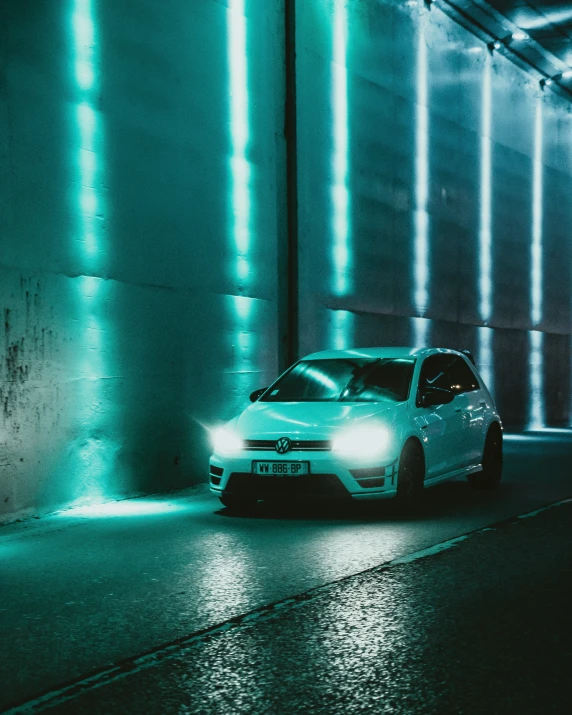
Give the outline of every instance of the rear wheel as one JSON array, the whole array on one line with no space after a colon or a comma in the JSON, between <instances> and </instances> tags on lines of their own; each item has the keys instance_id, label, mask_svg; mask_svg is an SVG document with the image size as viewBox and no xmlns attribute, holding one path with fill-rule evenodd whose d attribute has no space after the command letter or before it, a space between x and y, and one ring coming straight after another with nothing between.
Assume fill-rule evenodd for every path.
<instances>
[{"instance_id":1,"label":"rear wheel","mask_svg":"<svg viewBox=\"0 0 572 715\"><path fill-rule=\"evenodd\" d=\"M494 489L498 487L501 480L503 460L502 445L502 432L499 426L495 423L490 428L485 441L482 463L482 471L468 476L469 485L476 489Z\"/></svg>"},{"instance_id":2,"label":"rear wheel","mask_svg":"<svg viewBox=\"0 0 572 715\"><path fill-rule=\"evenodd\" d=\"M247 497L234 495L223 495L219 497L222 504L230 510L238 512L252 510L257 503L257 499L251 497Z\"/></svg>"},{"instance_id":3,"label":"rear wheel","mask_svg":"<svg viewBox=\"0 0 572 715\"><path fill-rule=\"evenodd\" d=\"M396 500L399 506L407 510L413 509L419 505L422 499L424 486L425 468L423 451L421 445L413 439L404 446L399 462L397 490Z\"/></svg>"}]
</instances>

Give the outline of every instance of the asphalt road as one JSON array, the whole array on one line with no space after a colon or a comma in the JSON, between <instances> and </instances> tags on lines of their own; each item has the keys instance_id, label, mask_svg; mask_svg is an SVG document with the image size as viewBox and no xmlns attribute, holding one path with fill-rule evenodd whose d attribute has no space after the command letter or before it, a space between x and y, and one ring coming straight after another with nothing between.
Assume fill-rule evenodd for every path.
<instances>
[{"instance_id":1,"label":"asphalt road","mask_svg":"<svg viewBox=\"0 0 572 715\"><path fill-rule=\"evenodd\" d=\"M511 518L572 496L572 437L557 434L507 440L505 477L498 493L471 492L465 483L455 482L429 490L423 511L405 519L385 503L323 512L315 508L260 509L249 517L232 517L201 489L165 498L127 501L85 513L74 512L0 528L0 710L67 712L135 713L240 712L385 712L400 713L571 712L572 704L567 690L572 670L571 604L572 507L564 503L528 519ZM429 547L472 532L471 536L439 554ZM398 561L429 548L429 553L404 563Z\"/></svg>"}]
</instances>

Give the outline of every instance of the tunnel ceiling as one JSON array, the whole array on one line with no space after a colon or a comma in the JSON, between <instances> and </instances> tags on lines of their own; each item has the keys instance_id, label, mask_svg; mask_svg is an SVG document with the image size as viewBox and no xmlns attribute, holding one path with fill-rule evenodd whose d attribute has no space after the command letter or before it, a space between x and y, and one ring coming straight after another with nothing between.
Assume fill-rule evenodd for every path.
<instances>
[{"instance_id":1,"label":"tunnel ceiling","mask_svg":"<svg viewBox=\"0 0 572 715\"><path fill-rule=\"evenodd\" d=\"M534 41L538 42L541 46L568 66L572 66L572 5L568 2L544 0L490 0L490 5L504 15L512 22L526 31Z\"/></svg>"},{"instance_id":2,"label":"tunnel ceiling","mask_svg":"<svg viewBox=\"0 0 572 715\"><path fill-rule=\"evenodd\" d=\"M500 40L502 44L500 51L539 79L555 78L552 88L572 101L572 77L560 77L562 73L572 68L572 3L559 0L450 0L444 0L442 7L449 8L459 21L485 41ZM528 36L524 41L509 40L512 33L517 30L523 30Z\"/></svg>"}]
</instances>

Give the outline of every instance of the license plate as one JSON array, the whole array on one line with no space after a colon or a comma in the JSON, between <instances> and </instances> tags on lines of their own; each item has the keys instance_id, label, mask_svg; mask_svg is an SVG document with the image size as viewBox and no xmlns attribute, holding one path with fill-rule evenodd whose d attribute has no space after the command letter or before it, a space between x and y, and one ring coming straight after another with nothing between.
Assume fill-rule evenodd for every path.
<instances>
[{"instance_id":1,"label":"license plate","mask_svg":"<svg viewBox=\"0 0 572 715\"><path fill-rule=\"evenodd\" d=\"M252 464L252 471L254 474L271 476L295 476L304 475L309 473L309 462L274 461L270 462L254 461Z\"/></svg>"}]
</instances>

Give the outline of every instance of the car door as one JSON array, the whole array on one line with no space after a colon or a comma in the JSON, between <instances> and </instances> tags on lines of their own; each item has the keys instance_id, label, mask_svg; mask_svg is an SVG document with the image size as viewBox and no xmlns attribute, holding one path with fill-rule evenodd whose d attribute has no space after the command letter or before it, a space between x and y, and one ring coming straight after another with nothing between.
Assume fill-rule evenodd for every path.
<instances>
[{"instance_id":1,"label":"car door","mask_svg":"<svg viewBox=\"0 0 572 715\"><path fill-rule=\"evenodd\" d=\"M461 412L463 419L463 440L462 438L464 456L462 466L467 466L477 464L481 461L482 457L484 434L484 428L487 406L486 398L478 379L467 361L460 356L456 356L450 368L452 381L451 390L456 393L455 401L457 409Z\"/></svg>"},{"instance_id":2,"label":"car door","mask_svg":"<svg viewBox=\"0 0 572 715\"><path fill-rule=\"evenodd\" d=\"M426 460L426 480L434 479L461 467L465 458L464 431L464 419L457 396L448 404L426 407L421 405L423 393L429 390L443 390L450 393L453 383L453 376L450 369L454 355L447 353L438 353L425 358L420 373L416 406L418 410L416 421L422 430Z\"/></svg>"}]
</instances>

